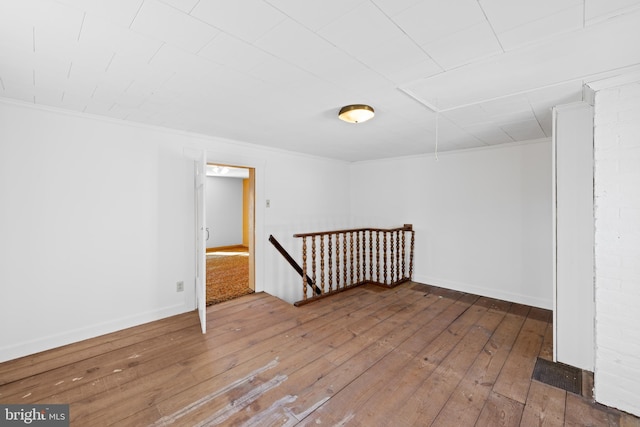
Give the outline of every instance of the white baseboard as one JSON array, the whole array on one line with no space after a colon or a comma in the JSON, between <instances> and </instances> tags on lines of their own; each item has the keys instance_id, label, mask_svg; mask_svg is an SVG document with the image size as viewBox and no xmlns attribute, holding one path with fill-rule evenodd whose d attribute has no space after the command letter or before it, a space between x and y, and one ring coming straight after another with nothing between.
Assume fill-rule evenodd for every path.
<instances>
[{"instance_id":1,"label":"white baseboard","mask_svg":"<svg viewBox=\"0 0 640 427\"><path fill-rule=\"evenodd\" d=\"M66 345L117 331L193 310L185 304L180 304L120 318L112 321L98 323L72 330L62 332L58 334L28 340L6 346L0 347L0 362L4 362L10 360Z\"/></svg>"},{"instance_id":2,"label":"white baseboard","mask_svg":"<svg viewBox=\"0 0 640 427\"><path fill-rule=\"evenodd\" d=\"M426 276L415 276L413 281L420 283L441 287L449 289L473 294L512 302L550 310L554 307L552 299L547 299L505 291L500 289L488 288L463 283L459 283L447 280Z\"/></svg>"}]
</instances>

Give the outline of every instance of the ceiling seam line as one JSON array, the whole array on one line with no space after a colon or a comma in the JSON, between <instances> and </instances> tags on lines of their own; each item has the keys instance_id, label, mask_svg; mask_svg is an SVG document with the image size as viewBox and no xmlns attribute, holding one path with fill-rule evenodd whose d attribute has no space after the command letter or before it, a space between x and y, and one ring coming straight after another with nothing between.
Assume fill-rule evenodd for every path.
<instances>
[{"instance_id":1,"label":"ceiling seam line","mask_svg":"<svg viewBox=\"0 0 640 427\"><path fill-rule=\"evenodd\" d=\"M188 13L191 17L191 14L196 7L200 4L201 0L198 0L194 5L189 11Z\"/></svg>"},{"instance_id":2,"label":"ceiling seam line","mask_svg":"<svg viewBox=\"0 0 640 427\"><path fill-rule=\"evenodd\" d=\"M500 40L496 31L488 17L482 5L480 0L477 0L477 3L484 16L486 21L490 28L493 34L503 53L507 52L506 51Z\"/></svg>"},{"instance_id":3,"label":"ceiling seam line","mask_svg":"<svg viewBox=\"0 0 640 427\"><path fill-rule=\"evenodd\" d=\"M530 107L534 117L540 129L545 136L548 137L545 132L544 128L540 122L535 110L531 104L530 100L528 98L527 101Z\"/></svg>"},{"instance_id":4,"label":"ceiling seam line","mask_svg":"<svg viewBox=\"0 0 640 427\"><path fill-rule=\"evenodd\" d=\"M150 58L147 62L147 64L150 64L153 59L155 58L158 53L166 44L166 42L162 41L160 46L158 48Z\"/></svg>"},{"instance_id":5,"label":"ceiling seam line","mask_svg":"<svg viewBox=\"0 0 640 427\"><path fill-rule=\"evenodd\" d=\"M133 23L134 23L138 16L144 4L144 1L146 0L142 0L133 18L128 27L128 29L132 30Z\"/></svg>"},{"instance_id":6,"label":"ceiling seam line","mask_svg":"<svg viewBox=\"0 0 640 427\"><path fill-rule=\"evenodd\" d=\"M84 25L87 13L85 12L84 11L83 16L78 33L77 40L77 41L81 41L80 40Z\"/></svg>"},{"instance_id":7,"label":"ceiling seam line","mask_svg":"<svg viewBox=\"0 0 640 427\"><path fill-rule=\"evenodd\" d=\"M412 37L399 25L386 13L380 8L374 0L370 0L373 5L380 11L380 13L384 15L387 20L391 23L399 30L419 49L435 64L444 72L446 71L446 68L444 67L437 61Z\"/></svg>"}]
</instances>

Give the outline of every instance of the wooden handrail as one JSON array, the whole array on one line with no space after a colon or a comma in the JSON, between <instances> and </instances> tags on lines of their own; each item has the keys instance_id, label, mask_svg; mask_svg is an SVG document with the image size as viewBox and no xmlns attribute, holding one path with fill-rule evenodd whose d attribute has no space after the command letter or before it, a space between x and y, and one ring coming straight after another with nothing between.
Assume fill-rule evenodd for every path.
<instances>
[{"instance_id":1,"label":"wooden handrail","mask_svg":"<svg viewBox=\"0 0 640 427\"><path fill-rule=\"evenodd\" d=\"M350 232L372 231L374 232L378 231L381 232L404 231L412 231L412 224L406 224L402 227L392 228L391 229L375 228L359 228L339 230L330 231L326 231L306 233L301 233L295 234L292 236L296 238L305 237L309 237L321 235L338 234Z\"/></svg>"},{"instance_id":2,"label":"wooden handrail","mask_svg":"<svg viewBox=\"0 0 640 427\"><path fill-rule=\"evenodd\" d=\"M321 294L321 290L315 286L314 281L310 278L306 276L306 274L303 275L303 270L298 264L290 255L281 245L275 238L273 235L270 235L269 240L272 244L281 254L296 271L300 275L306 279L310 286L312 286L316 294Z\"/></svg>"},{"instance_id":3,"label":"wooden handrail","mask_svg":"<svg viewBox=\"0 0 640 427\"><path fill-rule=\"evenodd\" d=\"M415 233L411 224L395 228L359 228L294 234L294 238L300 238L302 242L302 266L299 271L302 277L302 299L294 304L298 306L364 284L373 284L386 287L394 287L401 283L411 280L413 272L413 258ZM311 271L311 278L307 273L309 267ZM311 250L307 250L309 239ZM310 296L308 291L310 286L312 291ZM316 282L318 272L320 281ZM407 243L407 233L410 238Z\"/></svg>"}]
</instances>

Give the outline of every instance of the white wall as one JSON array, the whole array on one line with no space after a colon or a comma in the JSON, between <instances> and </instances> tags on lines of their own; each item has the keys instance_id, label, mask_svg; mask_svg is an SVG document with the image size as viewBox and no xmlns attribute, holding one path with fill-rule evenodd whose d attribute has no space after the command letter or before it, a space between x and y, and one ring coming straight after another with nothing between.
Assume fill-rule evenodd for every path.
<instances>
[{"instance_id":1,"label":"white wall","mask_svg":"<svg viewBox=\"0 0 640 427\"><path fill-rule=\"evenodd\" d=\"M333 161L301 162L293 155L288 157L284 155L268 163L267 170L272 176L265 191L265 197L257 203L264 208L265 198L270 200L270 208L265 208L265 236L272 234L301 265L302 261L301 248L301 241L292 237L296 233L343 229L350 225L348 213L350 207L349 184L349 169L346 163L343 168L332 167ZM267 242L265 273L269 277L282 278L284 284L294 283L294 286L283 287L278 296L290 302L300 300L302 293L302 279L273 247Z\"/></svg>"},{"instance_id":2,"label":"white wall","mask_svg":"<svg viewBox=\"0 0 640 427\"><path fill-rule=\"evenodd\" d=\"M552 308L551 227L551 145L549 139L532 143L494 146L482 149L442 153L437 161L433 155L357 163L351 167L351 213L356 225L396 226L412 222L416 231L414 280L425 283L547 308Z\"/></svg>"},{"instance_id":3,"label":"white wall","mask_svg":"<svg viewBox=\"0 0 640 427\"><path fill-rule=\"evenodd\" d=\"M555 234L552 247L555 251L554 360L593 372L594 368L594 331L593 327L594 309L594 236L593 173L594 169L593 154L593 107L584 101L555 107L554 116L555 121L553 142L554 158L553 172L555 179L553 185L555 190L554 209Z\"/></svg>"},{"instance_id":4,"label":"white wall","mask_svg":"<svg viewBox=\"0 0 640 427\"><path fill-rule=\"evenodd\" d=\"M225 246L242 245L243 241L243 180L238 178L212 177L207 177L206 186L206 226L209 230L209 239L206 244L208 248Z\"/></svg>"},{"instance_id":5,"label":"white wall","mask_svg":"<svg viewBox=\"0 0 640 427\"><path fill-rule=\"evenodd\" d=\"M210 160L256 167L256 288L292 301L299 298L299 280L273 248L266 243L269 234L274 233L288 249L300 245L291 237L293 233L345 225L349 219L348 164L146 126L137 126L118 121L39 108L3 100L0 104L0 297L0 361L6 360L175 314L194 309L194 256L193 163L185 152L206 148ZM185 293L177 293L175 289L178 280L185 280ZM264 209L265 198L271 198L272 209Z\"/></svg>"},{"instance_id":6,"label":"white wall","mask_svg":"<svg viewBox=\"0 0 640 427\"><path fill-rule=\"evenodd\" d=\"M597 401L640 416L640 309L640 201L640 81L632 84L601 90L596 93L595 112L595 229L596 337L595 395Z\"/></svg>"}]
</instances>

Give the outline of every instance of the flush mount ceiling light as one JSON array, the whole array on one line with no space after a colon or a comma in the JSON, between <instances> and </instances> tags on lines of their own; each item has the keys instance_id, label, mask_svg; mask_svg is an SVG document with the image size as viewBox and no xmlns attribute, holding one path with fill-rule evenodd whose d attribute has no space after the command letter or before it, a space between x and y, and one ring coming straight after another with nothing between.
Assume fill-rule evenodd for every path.
<instances>
[{"instance_id":1,"label":"flush mount ceiling light","mask_svg":"<svg viewBox=\"0 0 640 427\"><path fill-rule=\"evenodd\" d=\"M349 123L361 123L366 121L374 117L374 109L368 105L360 104L355 104L353 105L348 105L341 108L339 112L338 117L342 120Z\"/></svg>"}]
</instances>

